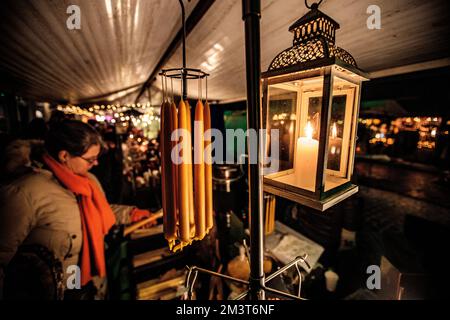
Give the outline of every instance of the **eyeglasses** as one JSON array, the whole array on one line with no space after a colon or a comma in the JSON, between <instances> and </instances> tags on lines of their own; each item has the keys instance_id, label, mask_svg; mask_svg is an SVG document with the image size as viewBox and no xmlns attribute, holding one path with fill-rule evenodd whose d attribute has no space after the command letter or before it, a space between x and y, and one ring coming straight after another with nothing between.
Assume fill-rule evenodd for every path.
<instances>
[{"instance_id":1,"label":"eyeglasses","mask_svg":"<svg viewBox=\"0 0 450 320\"><path fill-rule=\"evenodd\" d=\"M90 164L94 164L97 160L98 162L98 158L97 157L95 158L90 158L90 159L82 157L83 156L79 156L79 157L89 163Z\"/></svg>"}]
</instances>

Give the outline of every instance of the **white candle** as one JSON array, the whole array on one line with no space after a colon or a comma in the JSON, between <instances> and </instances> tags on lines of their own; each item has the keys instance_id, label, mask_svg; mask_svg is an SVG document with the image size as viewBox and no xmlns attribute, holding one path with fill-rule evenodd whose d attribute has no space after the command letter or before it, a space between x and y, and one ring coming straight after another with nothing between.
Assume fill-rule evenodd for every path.
<instances>
[{"instance_id":1,"label":"white candle","mask_svg":"<svg viewBox=\"0 0 450 320\"><path fill-rule=\"evenodd\" d=\"M297 143L297 149L295 174L298 176L299 185L301 188L313 191L315 190L315 185L317 165L318 155L318 149L319 145L318 140L312 139L313 129L309 121L305 128L306 136L298 138Z\"/></svg>"}]
</instances>

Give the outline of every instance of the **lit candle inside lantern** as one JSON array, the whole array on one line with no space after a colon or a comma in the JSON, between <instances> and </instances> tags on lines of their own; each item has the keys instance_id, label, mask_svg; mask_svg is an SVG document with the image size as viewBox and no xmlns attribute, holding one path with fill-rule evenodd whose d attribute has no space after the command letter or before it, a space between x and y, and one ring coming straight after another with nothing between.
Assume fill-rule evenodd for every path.
<instances>
[{"instance_id":1,"label":"lit candle inside lantern","mask_svg":"<svg viewBox=\"0 0 450 320\"><path fill-rule=\"evenodd\" d=\"M342 138L338 138L338 132L336 123L334 122L331 128L331 135L329 141L329 146L328 151L329 149L328 158L328 164L327 168L332 170L339 171L340 169L340 159L342 144Z\"/></svg>"},{"instance_id":2,"label":"lit candle inside lantern","mask_svg":"<svg viewBox=\"0 0 450 320\"><path fill-rule=\"evenodd\" d=\"M305 128L305 132L306 136L298 138L297 143L297 148L296 165L295 172L299 179L298 183L301 188L311 190L309 191L314 191L315 187L316 173L317 169L318 151L319 144L317 140L312 139L313 132L313 128L309 121L308 122Z\"/></svg>"}]
</instances>

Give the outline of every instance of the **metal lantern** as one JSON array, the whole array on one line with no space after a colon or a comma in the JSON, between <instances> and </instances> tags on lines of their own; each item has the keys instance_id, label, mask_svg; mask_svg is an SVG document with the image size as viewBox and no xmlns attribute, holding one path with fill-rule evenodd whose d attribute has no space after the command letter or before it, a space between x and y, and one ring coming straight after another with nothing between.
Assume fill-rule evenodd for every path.
<instances>
[{"instance_id":1,"label":"metal lantern","mask_svg":"<svg viewBox=\"0 0 450 320\"><path fill-rule=\"evenodd\" d=\"M263 93L262 112L264 125L269 137L272 130L278 129L278 141L267 140L266 149L268 153L274 147L279 147L279 157L271 162L277 161L276 170L264 175L264 191L322 211L345 199L358 191L358 187L350 182L353 171L358 113L360 100L361 82L368 79L367 75L359 69L353 57L345 50L335 45L335 32L339 27L338 23L318 9L318 4L313 4L310 11L292 25L288 30L294 34L293 46L278 54L271 63L267 72L262 73Z\"/></svg>"}]
</instances>

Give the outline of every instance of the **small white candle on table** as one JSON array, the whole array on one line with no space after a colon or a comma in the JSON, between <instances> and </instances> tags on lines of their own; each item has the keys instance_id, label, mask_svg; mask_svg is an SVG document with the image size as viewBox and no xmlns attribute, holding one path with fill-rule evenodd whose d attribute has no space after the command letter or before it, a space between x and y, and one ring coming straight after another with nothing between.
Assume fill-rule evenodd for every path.
<instances>
[{"instance_id":1,"label":"small white candle on table","mask_svg":"<svg viewBox=\"0 0 450 320\"><path fill-rule=\"evenodd\" d=\"M304 189L314 191L315 187L319 144L318 140L312 139L313 131L314 130L309 121L308 122L305 128L305 132L306 136L298 138L297 142L296 157L296 162L295 173L298 178L299 186Z\"/></svg>"}]
</instances>

